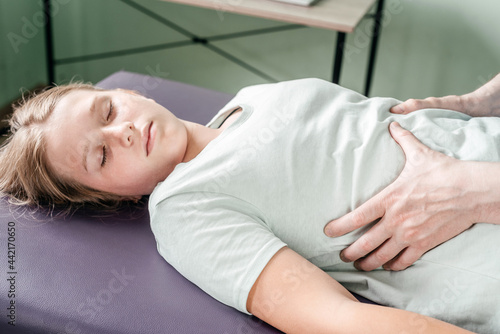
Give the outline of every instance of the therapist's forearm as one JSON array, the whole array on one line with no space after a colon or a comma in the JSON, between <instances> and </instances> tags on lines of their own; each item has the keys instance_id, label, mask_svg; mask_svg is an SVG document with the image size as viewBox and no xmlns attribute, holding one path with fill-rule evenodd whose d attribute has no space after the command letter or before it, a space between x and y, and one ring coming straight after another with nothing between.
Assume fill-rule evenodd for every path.
<instances>
[{"instance_id":1,"label":"therapist's forearm","mask_svg":"<svg viewBox=\"0 0 500 334\"><path fill-rule=\"evenodd\" d=\"M463 191L469 192L469 197L473 199L475 216L478 223L485 223L500 224L500 162L464 162L467 170L466 177L463 178L463 183L462 187Z\"/></svg>"},{"instance_id":2,"label":"therapist's forearm","mask_svg":"<svg viewBox=\"0 0 500 334\"><path fill-rule=\"evenodd\" d=\"M406 114L420 109L431 108L449 109L462 112L474 117L493 116L500 117L500 72L488 82L473 92L459 96L457 95L451 95L437 98L431 97L424 99L410 99L402 103L391 108L391 112L401 114Z\"/></svg>"}]
</instances>

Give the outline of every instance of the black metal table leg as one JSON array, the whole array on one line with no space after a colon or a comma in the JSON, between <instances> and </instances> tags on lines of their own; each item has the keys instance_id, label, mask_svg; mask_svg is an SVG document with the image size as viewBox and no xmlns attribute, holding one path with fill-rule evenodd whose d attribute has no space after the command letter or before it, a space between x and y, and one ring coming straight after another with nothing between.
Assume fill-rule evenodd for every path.
<instances>
[{"instance_id":1,"label":"black metal table leg","mask_svg":"<svg viewBox=\"0 0 500 334\"><path fill-rule=\"evenodd\" d=\"M52 31L51 8L51 4L50 0L44 0L43 2L45 18L45 36L46 54L47 74L48 84L51 85L55 83L55 63L54 59L53 38Z\"/></svg>"},{"instance_id":2,"label":"black metal table leg","mask_svg":"<svg viewBox=\"0 0 500 334\"><path fill-rule=\"evenodd\" d=\"M345 36L347 35L343 32L338 32L337 35L337 39L335 51L334 66L333 70L332 81L333 83L338 84L340 79L340 75L342 63L343 55L343 49L345 41Z\"/></svg>"},{"instance_id":3,"label":"black metal table leg","mask_svg":"<svg viewBox=\"0 0 500 334\"><path fill-rule=\"evenodd\" d=\"M365 83L365 88L364 93L367 97L369 95L372 81L374 68L379 37L381 30L383 12L384 0L379 0L377 6L373 31L370 54L368 64L367 75Z\"/></svg>"},{"instance_id":4,"label":"black metal table leg","mask_svg":"<svg viewBox=\"0 0 500 334\"><path fill-rule=\"evenodd\" d=\"M182 46L189 43L188 41L180 43L167 43L149 48L136 48L128 50L123 50L119 52L110 52L102 54L83 57L75 57L67 59L60 59L56 61L54 54L53 28L51 14L51 0L43 0L44 13L46 18L45 31L47 74L49 84L55 84L55 66L58 64L94 59L98 59L132 53L145 52L151 49L167 48L177 46ZM192 43L199 43L204 46L232 61L261 77L269 81L277 81L261 71L212 45L209 46L210 38L201 38L178 26L166 19L158 15L130 0L120 0L129 5L155 19L186 36L189 37ZM373 31L367 74L365 85L365 96L369 94L374 69L375 59L381 27L384 2L384 0L378 0ZM335 50L334 63L332 74L332 82L337 84L340 82L340 78L346 34L345 32L338 32ZM299 26L293 25L289 25L273 29L257 29L254 31L240 33L244 36L284 30L295 29ZM225 39L238 37L240 34L228 34L220 36L215 36L213 40Z\"/></svg>"}]
</instances>

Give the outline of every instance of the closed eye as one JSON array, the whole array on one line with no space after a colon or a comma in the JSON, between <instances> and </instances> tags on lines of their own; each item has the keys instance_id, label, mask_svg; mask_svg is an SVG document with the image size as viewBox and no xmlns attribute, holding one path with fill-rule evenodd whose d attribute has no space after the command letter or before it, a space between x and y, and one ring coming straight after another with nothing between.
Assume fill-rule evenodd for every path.
<instances>
[{"instance_id":1,"label":"closed eye","mask_svg":"<svg viewBox=\"0 0 500 334\"><path fill-rule=\"evenodd\" d=\"M102 156L101 167L104 167L106 163L107 157L107 151L106 146L103 145L103 152Z\"/></svg>"},{"instance_id":2,"label":"closed eye","mask_svg":"<svg viewBox=\"0 0 500 334\"><path fill-rule=\"evenodd\" d=\"M109 121L111 118L114 112L114 106L112 102L112 100L110 100L109 105L109 109L108 114L106 120L107 121Z\"/></svg>"}]
</instances>

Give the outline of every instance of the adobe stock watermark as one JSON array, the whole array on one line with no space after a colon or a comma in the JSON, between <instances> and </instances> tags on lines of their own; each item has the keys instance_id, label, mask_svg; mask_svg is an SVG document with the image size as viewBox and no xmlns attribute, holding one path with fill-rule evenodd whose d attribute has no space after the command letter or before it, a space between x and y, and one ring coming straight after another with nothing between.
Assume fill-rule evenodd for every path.
<instances>
[{"instance_id":1,"label":"adobe stock watermark","mask_svg":"<svg viewBox=\"0 0 500 334\"><path fill-rule=\"evenodd\" d=\"M215 9L220 21L224 21L224 13L230 11L232 6L233 7L238 6L244 2L244 0L212 0L213 8Z\"/></svg>"},{"instance_id":2,"label":"adobe stock watermark","mask_svg":"<svg viewBox=\"0 0 500 334\"><path fill-rule=\"evenodd\" d=\"M441 291L440 295L428 302L426 307L419 311L423 314L428 314L432 317L436 317L436 315L443 314L450 305L454 304L468 287L468 286L457 277L453 279L449 278L444 283L444 287ZM410 320L411 327L416 328L416 332L412 330L412 333L426 333L427 331L429 319L419 314L415 314ZM405 334L405 332L401 333Z\"/></svg>"},{"instance_id":3,"label":"adobe stock watermark","mask_svg":"<svg viewBox=\"0 0 500 334\"><path fill-rule=\"evenodd\" d=\"M297 264L292 267L282 272L280 278L282 283L287 286L287 291L280 289L273 291L263 303L266 314L271 314L275 311L277 307L286 303L285 293L294 293L303 283L307 284L309 277L314 271L321 270L313 264L307 261ZM226 331L222 334L246 334L259 333L260 327L264 321L254 316L240 317L241 321L238 324L233 332L229 333Z\"/></svg>"},{"instance_id":4,"label":"adobe stock watermark","mask_svg":"<svg viewBox=\"0 0 500 334\"><path fill-rule=\"evenodd\" d=\"M294 119L296 115L285 110L276 108L269 116L269 121L266 126L260 128L248 136L239 144L235 154L235 158L230 160L222 167L203 185L203 189L200 191L184 193L187 197L182 207L174 212L179 215L179 219L189 224L197 220L196 215L201 212L209 212L214 193L220 193L227 186L236 180L245 170L245 166L252 166L263 150L264 147L274 141L286 127L286 125ZM169 231L171 237L167 243L165 252L171 254L179 254L180 245L179 244L181 238L176 236L176 231ZM177 255L168 259L169 263L182 273L185 269L186 262L180 260L181 256Z\"/></svg>"},{"instance_id":5,"label":"adobe stock watermark","mask_svg":"<svg viewBox=\"0 0 500 334\"><path fill-rule=\"evenodd\" d=\"M354 55L360 54L362 50L368 48L374 35L375 20L370 18L369 22L359 27L359 28L353 35L352 42L346 42L343 46L344 58L348 62L352 61ZM390 1L386 2L386 5L382 12L381 28L385 28L390 24L394 17L400 14L404 11L403 0L398 0L394 1ZM406 2L411 2L414 0L406 0Z\"/></svg>"},{"instance_id":6,"label":"adobe stock watermark","mask_svg":"<svg viewBox=\"0 0 500 334\"><path fill-rule=\"evenodd\" d=\"M150 76L146 77L146 76L143 77L141 82L133 87L131 89L145 96L148 96L148 91L157 88L161 84L162 80L161 78L166 78L171 73L167 72L160 71L160 64L156 64L155 69L148 65L145 69Z\"/></svg>"},{"instance_id":7,"label":"adobe stock watermark","mask_svg":"<svg viewBox=\"0 0 500 334\"><path fill-rule=\"evenodd\" d=\"M468 287L467 285L460 281L459 277L455 277L454 279L447 279L444 283L444 287L440 295L429 302L427 308L423 309L422 313L427 314L443 314L450 304L454 304L457 300Z\"/></svg>"},{"instance_id":8,"label":"adobe stock watermark","mask_svg":"<svg viewBox=\"0 0 500 334\"><path fill-rule=\"evenodd\" d=\"M28 44L30 40L37 36L40 31L44 28L47 23L47 18L44 9L41 9L33 14L33 15L30 19L25 16L21 18L22 25L21 29L20 34L14 32L10 32L6 35L8 39L15 54L19 53L21 46ZM52 0L50 10L49 16L54 17L60 10L60 6L65 5L73 0Z\"/></svg>"},{"instance_id":9,"label":"adobe stock watermark","mask_svg":"<svg viewBox=\"0 0 500 334\"><path fill-rule=\"evenodd\" d=\"M295 118L295 114L287 112L285 109L274 110L274 112L270 118L267 126L261 128L255 133L249 136L238 145L238 149L235 153L237 157L230 161L228 165L204 185L203 192L193 192L187 203L183 208L183 216L186 221L189 221L190 215L198 210L203 211L205 207L206 200L211 198L211 194L219 192L223 188L230 184L232 178L238 176L244 170L243 166L248 163L253 163L265 146L268 145L276 139L281 131L287 127L285 126Z\"/></svg>"},{"instance_id":10,"label":"adobe stock watermark","mask_svg":"<svg viewBox=\"0 0 500 334\"><path fill-rule=\"evenodd\" d=\"M316 271L321 270L309 261L304 261L300 264L296 264L292 267L284 271L281 275L281 279L284 284L282 285L287 287L286 291L279 290L273 291L263 303L264 311L267 314L271 314L276 311L277 307L286 303L285 293L288 294L293 293L299 289L304 283L308 284L310 275Z\"/></svg>"},{"instance_id":11,"label":"adobe stock watermark","mask_svg":"<svg viewBox=\"0 0 500 334\"><path fill-rule=\"evenodd\" d=\"M261 327L264 321L254 316L243 315L238 315L238 322L235 328L230 331L226 330L220 334L257 334L261 332L262 327Z\"/></svg>"},{"instance_id":12,"label":"adobe stock watermark","mask_svg":"<svg viewBox=\"0 0 500 334\"><path fill-rule=\"evenodd\" d=\"M481 87L493 79L498 73L490 73L489 75L485 76L479 75L477 78L477 79L480 84Z\"/></svg>"},{"instance_id":13,"label":"adobe stock watermark","mask_svg":"<svg viewBox=\"0 0 500 334\"><path fill-rule=\"evenodd\" d=\"M110 272L112 277L108 280L106 285L91 297L89 297L83 302L78 305L76 311L81 320L90 324L95 319L97 315L105 310L105 307L114 301L117 295L124 291L127 286L135 279L135 276L128 273L124 267L119 271L113 268ZM83 334L82 328L75 321L71 321L66 324L63 333L74 334Z\"/></svg>"}]
</instances>

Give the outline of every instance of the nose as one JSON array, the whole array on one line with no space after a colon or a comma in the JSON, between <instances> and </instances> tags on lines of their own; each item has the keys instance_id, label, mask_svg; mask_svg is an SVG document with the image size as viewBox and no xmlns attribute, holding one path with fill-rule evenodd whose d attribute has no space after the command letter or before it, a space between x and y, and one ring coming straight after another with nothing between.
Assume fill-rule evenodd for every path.
<instances>
[{"instance_id":1,"label":"nose","mask_svg":"<svg viewBox=\"0 0 500 334\"><path fill-rule=\"evenodd\" d=\"M132 146L134 139L135 125L131 122L123 122L119 124L114 124L107 127L103 129L105 139L109 142L113 142L125 147Z\"/></svg>"}]
</instances>

